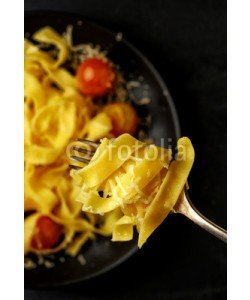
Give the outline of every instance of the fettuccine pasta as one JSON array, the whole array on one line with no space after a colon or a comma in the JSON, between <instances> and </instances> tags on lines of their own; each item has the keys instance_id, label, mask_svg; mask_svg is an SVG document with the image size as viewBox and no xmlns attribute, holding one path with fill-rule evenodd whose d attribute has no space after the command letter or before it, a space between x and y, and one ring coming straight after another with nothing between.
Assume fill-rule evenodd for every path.
<instances>
[{"instance_id":1,"label":"fettuccine pasta","mask_svg":"<svg viewBox=\"0 0 250 300\"><path fill-rule=\"evenodd\" d=\"M25 254L30 252L38 254L49 254L64 250L70 255L75 256L86 242L90 239L94 239L96 233L106 236L111 235L113 224L120 216L120 211L116 210L102 217L102 228L97 228L101 219L89 212L82 213L81 204L74 200L81 189L73 183L68 170L68 161L66 155L66 148L69 143L77 138L86 137L92 140L97 140L109 135L112 128L111 120L107 114L101 110L98 105L93 104L93 97L80 93L77 87L76 77L63 66L65 62L70 60L70 49L66 39L49 27L45 27L36 32L32 37L35 43L25 39L24 50L24 121L25 171L25 195L24 208L25 212L24 229L24 242ZM52 47L56 53L40 50L46 45ZM56 234L59 240L54 239Z\"/></svg>"},{"instance_id":2,"label":"fettuccine pasta","mask_svg":"<svg viewBox=\"0 0 250 300\"><path fill-rule=\"evenodd\" d=\"M194 160L194 151L189 138L183 138L178 141L178 156L174 160L171 149L165 149L136 140L133 136L138 128L139 118L135 109L126 99L120 99L119 95L124 95L124 80L102 52L88 44L73 46L71 38L59 34L50 27L43 27L32 36L32 41L25 39L24 48L24 111L25 187L24 208L25 212L24 227L24 254L33 253L39 255L48 255L63 250L71 256L76 256L82 247L90 240L94 240L97 235L108 236L112 235L112 242L133 240L135 226L139 234L138 244L140 248L173 208L185 184ZM102 140L89 165L79 164L80 170L69 171L66 150L69 144L79 138L86 138L93 141ZM79 49L83 49L80 56L74 56ZM106 96L105 100L100 98Z\"/></svg>"},{"instance_id":3,"label":"fettuccine pasta","mask_svg":"<svg viewBox=\"0 0 250 300\"><path fill-rule=\"evenodd\" d=\"M91 213L101 215L119 210L122 212L112 228L112 241L127 241L133 239L133 227L135 226L139 233L138 246L141 247L152 233L162 222L173 208L185 185L194 160L194 150L189 139L185 137L179 139L177 146L178 153L176 159L173 159L171 150L157 147L140 142L128 134L124 134L114 140L103 139L95 155L88 165L79 170L72 170L71 175L80 188L76 201L82 204L82 209L87 213Z\"/></svg>"}]
</instances>

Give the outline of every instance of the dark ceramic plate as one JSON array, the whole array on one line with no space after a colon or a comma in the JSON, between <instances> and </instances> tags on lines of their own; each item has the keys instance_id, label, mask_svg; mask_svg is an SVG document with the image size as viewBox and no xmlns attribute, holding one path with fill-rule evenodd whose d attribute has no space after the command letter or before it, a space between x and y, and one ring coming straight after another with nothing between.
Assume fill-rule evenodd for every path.
<instances>
[{"instance_id":1,"label":"dark ceramic plate","mask_svg":"<svg viewBox=\"0 0 250 300\"><path fill-rule=\"evenodd\" d=\"M152 123L148 131L148 136L154 140L154 142L160 145L162 137L165 141L165 145L170 137L174 143L180 135L179 122L173 102L165 84L160 76L153 66L141 53L125 40L117 42L115 38L116 34L102 27L90 22L79 16L66 13L50 12L30 12L25 14L25 33L31 34L40 28L49 25L62 34L68 24L73 25L73 40L75 44L84 43L91 43L100 45L102 49L107 50L108 56L115 64L119 65L124 74L128 80L132 73L135 79L144 78L141 87L136 88L134 93L138 97L142 97L145 85L148 87L148 95L152 100L146 109L152 116ZM111 243L108 239L99 237L96 241L91 243L84 248L82 252L87 262L83 267L76 258L67 258L63 263L58 260L63 254L57 254L56 261L54 268L47 269L43 266L39 266L35 269L31 270L25 270L25 286L32 288L55 286L77 282L91 278L105 272L118 265L135 252L137 248L136 239L130 242L122 243ZM145 114L145 111L142 110L138 113Z\"/></svg>"}]
</instances>

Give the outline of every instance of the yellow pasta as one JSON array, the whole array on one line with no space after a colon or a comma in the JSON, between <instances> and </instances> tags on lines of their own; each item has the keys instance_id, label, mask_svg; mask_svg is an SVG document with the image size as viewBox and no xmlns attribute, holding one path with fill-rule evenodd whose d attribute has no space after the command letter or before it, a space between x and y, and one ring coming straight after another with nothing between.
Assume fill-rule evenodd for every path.
<instances>
[{"instance_id":1,"label":"yellow pasta","mask_svg":"<svg viewBox=\"0 0 250 300\"><path fill-rule=\"evenodd\" d=\"M176 160L171 163L169 168L157 194L150 204L147 209L144 217L141 223L138 244L139 248L145 243L147 239L151 234L162 222L167 216L174 206L180 195L183 189L186 182L194 161L194 150L190 141L188 138L182 138L178 140L178 155ZM184 149L185 154L185 158L183 158L181 153Z\"/></svg>"},{"instance_id":2,"label":"yellow pasta","mask_svg":"<svg viewBox=\"0 0 250 300\"><path fill-rule=\"evenodd\" d=\"M194 153L191 143L188 138L183 138L178 141L178 159L173 162L172 151L143 143L128 134L124 134L114 139L110 139L113 126L110 118L100 106L96 105L90 96L85 96L79 92L75 76L64 67L70 58L70 47L65 38L49 27L44 27L37 31L32 37L36 44L25 39L24 46L24 135L25 183L24 208L25 212L24 229L24 254L33 253L40 255L46 255L63 250L69 255L73 256L77 255L84 244L89 240L94 240L97 234L108 236L112 235L112 241L127 241L133 238L134 226L139 232L138 246L141 247L154 230L158 227L173 207L187 180L194 158ZM86 138L92 140L102 140L89 165L78 164L83 168L77 171L68 169L67 146L78 138ZM49 244L42 245L40 240L35 239L40 230L38 224L43 220L45 228L45 240L53 235L53 230L60 234L60 239L51 246ZM54 51L42 51L44 44L51 46ZM53 226L49 230L47 226Z\"/></svg>"},{"instance_id":3,"label":"yellow pasta","mask_svg":"<svg viewBox=\"0 0 250 300\"><path fill-rule=\"evenodd\" d=\"M58 58L54 65L55 68L61 65L68 57L69 52L68 49L66 42L60 35L51 28L49 27L44 27L39 30L33 35L33 39L39 42L55 45L58 49L59 51Z\"/></svg>"},{"instance_id":4,"label":"yellow pasta","mask_svg":"<svg viewBox=\"0 0 250 300\"><path fill-rule=\"evenodd\" d=\"M93 157L88 166L83 167L81 170L71 172L71 176L81 184L81 189L75 200L81 202L83 211L101 215L108 212L110 214L120 209L122 213L112 227L112 241L127 241L133 239L133 229L135 225L139 233L138 246L141 247L152 233L162 222L167 216L174 206L186 182L194 160L194 151L191 142L188 138L184 137L178 140L177 148L178 152L176 159L173 160L171 150L162 149L153 145L147 145L137 141L128 134L125 134L112 141L103 139L97 151L98 153ZM116 147L127 149L125 154ZM99 195L101 191L103 196Z\"/></svg>"},{"instance_id":5,"label":"yellow pasta","mask_svg":"<svg viewBox=\"0 0 250 300\"><path fill-rule=\"evenodd\" d=\"M112 241L128 241L132 239L133 237L133 227L135 223L134 219L133 217L124 215L115 223L113 230Z\"/></svg>"},{"instance_id":6,"label":"yellow pasta","mask_svg":"<svg viewBox=\"0 0 250 300\"><path fill-rule=\"evenodd\" d=\"M86 138L89 140L98 140L109 133L112 128L111 120L110 119L105 113L102 112L98 114L91 120L90 120L87 126L87 129L88 133Z\"/></svg>"},{"instance_id":7,"label":"yellow pasta","mask_svg":"<svg viewBox=\"0 0 250 300\"><path fill-rule=\"evenodd\" d=\"M112 127L109 117L105 114L100 112L98 107L94 105L91 98L83 95L78 91L75 77L62 66L69 58L69 48L65 39L50 27L45 27L36 32L32 37L38 44L25 40L24 47L24 106L25 186L24 209L28 215L24 222L24 238L25 254L32 252L38 254L46 254L55 253L63 249L68 255L76 256L80 249L89 239L93 239L96 233L110 236L112 232L108 227L112 226L112 219L108 215L106 225L104 226L106 215L100 220L90 213L82 213L82 204L74 200L81 189L73 183L72 179L69 175L66 151L68 144L77 138L86 137L94 140L107 136ZM63 228L63 235L59 243L51 248L37 247L32 240L38 229L37 224L41 217L48 218ZM56 56L41 50L41 44L48 44L55 48ZM96 227L99 222L104 229Z\"/></svg>"},{"instance_id":8,"label":"yellow pasta","mask_svg":"<svg viewBox=\"0 0 250 300\"><path fill-rule=\"evenodd\" d=\"M136 139L128 134L123 134L107 146L107 148L104 148L97 158L92 161L93 162L78 172L79 175L83 178L85 185L91 188L96 186L102 183L108 176L122 165L129 157L135 149ZM138 142L138 147L142 146L142 142ZM112 157L112 160L109 158ZM98 170L98 172L95 171Z\"/></svg>"}]
</instances>

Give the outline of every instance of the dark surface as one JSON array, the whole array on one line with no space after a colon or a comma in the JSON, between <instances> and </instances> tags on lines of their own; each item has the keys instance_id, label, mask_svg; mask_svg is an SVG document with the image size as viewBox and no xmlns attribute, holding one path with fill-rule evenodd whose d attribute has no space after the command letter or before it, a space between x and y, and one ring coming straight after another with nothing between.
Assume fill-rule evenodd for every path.
<instances>
[{"instance_id":1,"label":"dark surface","mask_svg":"<svg viewBox=\"0 0 250 300\"><path fill-rule=\"evenodd\" d=\"M196 162L189 181L191 188L190 196L195 205L208 217L222 226L226 227L226 1L189 0L139 1L100 1L89 0L67 1L37 1L25 0L25 10L50 9L81 13L84 16L117 32L122 31L125 37L148 57L158 70L167 84L173 97L180 118L182 133L188 135L192 140L196 150ZM49 291L36 291L26 290L24 299L118 299L136 299L226 299L226 245L195 226L187 220L178 216L170 216L151 238L150 242L141 250L117 268L97 278L81 284Z\"/></svg>"},{"instance_id":2,"label":"dark surface","mask_svg":"<svg viewBox=\"0 0 250 300\"><path fill-rule=\"evenodd\" d=\"M129 75L133 74L134 81L143 77L143 81L139 87L133 89L133 93L139 99L143 97L143 92L147 91L147 95L153 100L146 106L137 106L137 111L141 120L150 114L152 120L151 124L146 131L149 138L153 139L155 143L161 145L161 140L165 141L166 147L170 136L175 146L178 137L180 137L180 131L178 119L173 103L166 86L156 71L142 54L126 41L115 41L116 34L108 31L105 29L74 14L49 12L27 12L25 15L25 35L32 36L34 32L45 26L49 25L60 33L64 32L67 25L73 25L73 40L75 44L86 43L91 42L100 46L103 50L107 51L108 56L114 64L119 66L123 73L124 78L129 79ZM124 243L113 243L108 241L109 239L100 236L93 242L91 242L81 250L87 262L83 267L76 258L65 257L65 263L60 263L59 259L65 253L57 253L55 260L55 266L49 270L43 266L39 266L31 270L25 270L25 286L30 288L39 287L51 287L73 283L88 279L105 272L116 266L125 260L137 250L137 242L138 236L135 236L133 241ZM145 91L145 85L148 87ZM81 21L81 25L77 24Z\"/></svg>"}]
</instances>

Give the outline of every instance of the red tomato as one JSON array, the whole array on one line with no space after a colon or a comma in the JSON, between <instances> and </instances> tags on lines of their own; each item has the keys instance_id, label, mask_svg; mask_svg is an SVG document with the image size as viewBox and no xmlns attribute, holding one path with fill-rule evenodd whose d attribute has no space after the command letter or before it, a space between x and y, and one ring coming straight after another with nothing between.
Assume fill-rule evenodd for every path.
<instances>
[{"instance_id":1,"label":"red tomato","mask_svg":"<svg viewBox=\"0 0 250 300\"><path fill-rule=\"evenodd\" d=\"M128 103L122 102L117 102L106 105L103 110L110 118L112 123L112 128L113 126L111 133L116 137L124 133L128 133L132 135L135 133L138 125L138 118L137 113L133 106Z\"/></svg>"},{"instance_id":2,"label":"red tomato","mask_svg":"<svg viewBox=\"0 0 250 300\"><path fill-rule=\"evenodd\" d=\"M59 240L62 234L63 228L64 227L56 223L49 217L45 216L41 216L37 221L35 231L31 242L31 246L36 249L42 250L45 249L49 249L53 247Z\"/></svg>"},{"instance_id":3,"label":"red tomato","mask_svg":"<svg viewBox=\"0 0 250 300\"><path fill-rule=\"evenodd\" d=\"M115 81L116 77L116 73L109 63L99 58L91 58L86 60L78 67L76 75L79 90L85 95L94 96L102 96L108 93L114 86Z\"/></svg>"}]
</instances>

